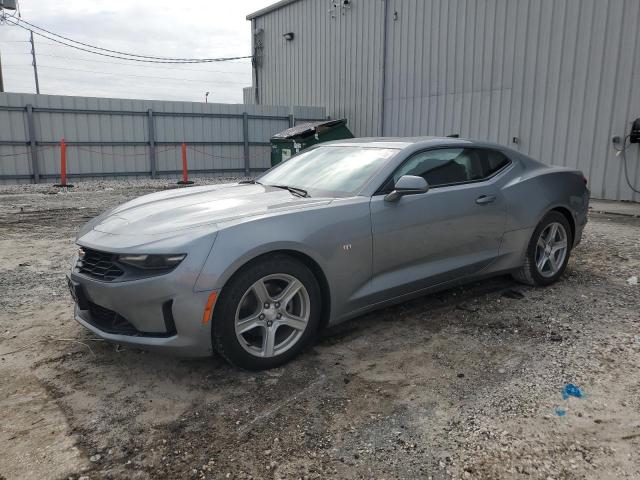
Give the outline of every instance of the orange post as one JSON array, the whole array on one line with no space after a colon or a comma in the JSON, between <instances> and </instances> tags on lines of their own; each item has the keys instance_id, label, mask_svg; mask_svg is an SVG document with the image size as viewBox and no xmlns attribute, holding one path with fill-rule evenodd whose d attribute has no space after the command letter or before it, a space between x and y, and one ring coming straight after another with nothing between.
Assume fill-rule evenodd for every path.
<instances>
[{"instance_id":1,"label":"orange post","mask_svg":"<svg viewBox=\"0 0 640 480\"><path fill-rule=\"evenodd\" d=\"M183 178L183 182L187 183L188 179L187 156L186 149L186 145L183 141L181 148L182 146L182 160Z\"/></svg>"},{"instance_id":2,"label":"orange post","mask_svg":"<svg viewBox=\"0 0 640 480\"><path fill-rule=\"evenodd\" d=\"M186 143L183 142L181 146L182 158L182 180L176 183L186 185L193 184L193 181L189 181L188 176L187 153L187 148Z\"/></svg>"},{"instance_id":3,"label":"orange post","mask_svg":"<svg viewBox=\"0 0 640 480\"><path fill-rule=\"evenodd\" d=\"M61 164L61 184L62 186L66 186L66 144L64 140L64 138L62 138L60 142Z\"/></svg>"},{"instance_id":4,"label":"orange post","mask_svg":"<svg viewBox=\"0 0 640 480\"><path fill-rule=\"evenodd\" d=\"M67 182L67 170L66 172L67 167L66 148L67 146L63 137L60 141L60 183L55 185L57 187L73 187L73 185L68 185Z\"/></svg>"}]
</instances>

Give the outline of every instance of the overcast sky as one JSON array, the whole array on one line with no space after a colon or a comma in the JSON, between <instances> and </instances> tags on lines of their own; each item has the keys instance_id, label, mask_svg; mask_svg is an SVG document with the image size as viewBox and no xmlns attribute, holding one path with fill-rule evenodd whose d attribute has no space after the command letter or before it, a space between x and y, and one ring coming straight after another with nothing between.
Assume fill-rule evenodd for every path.
<instances>
[{"instance_id":1,"label":"overcast sky","mask_svg":"<svg viewBox=\"0 0 640 480\"><path fill-rule=\"evenodd\" d=\"M246 15L275 2L275 0L190 0L185 2L140 0L117 1L97 0L21 0L20 9L23 19L46 29L73 39L105 48L144 55L157 56L207 58L250 55L250 22L245 19ZM51 94L188 101L204 101L205 91L210 91L209 102L242 103L242 88L251 85L250 59L219 63L180 65L149 65L102 57L54 44L48 40L35 36L40 89L42 94ZM27 31L6 24L0 26L0 51L6 91L36 93Z\"/></svg>"}]
</instances>

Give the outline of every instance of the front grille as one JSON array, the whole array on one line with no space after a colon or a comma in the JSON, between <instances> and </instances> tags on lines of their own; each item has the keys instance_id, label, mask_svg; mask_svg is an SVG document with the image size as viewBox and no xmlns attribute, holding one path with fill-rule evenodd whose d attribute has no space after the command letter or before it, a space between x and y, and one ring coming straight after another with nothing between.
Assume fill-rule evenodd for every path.
<instances>
[{"instance_id":1,"label":"front grille","mask_svg":"<svg viewBox=\"0 0 640 480\"><path fill-rule=\"evenodd\" d=\"M112 281L124 274L124 272L115 262L115 255L90 249L83 248L84 256L79 258L76 266L79 274L80 273L102 281Z\"/></svg>"}]
</instances>

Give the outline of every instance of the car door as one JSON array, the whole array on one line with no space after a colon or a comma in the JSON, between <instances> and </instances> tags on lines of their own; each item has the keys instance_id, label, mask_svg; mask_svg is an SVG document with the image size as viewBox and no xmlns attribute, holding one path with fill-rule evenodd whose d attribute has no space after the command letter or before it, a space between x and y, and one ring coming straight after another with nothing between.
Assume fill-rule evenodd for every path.
<instances>
[{"instance_id":1,"label":"car door","mask_svg":"<svg viewBox=\"0 0 640 480\"><path fill-rule=\"evenodd\" d=\"M479 272L497 257L506 222L506 208L504 199L495 185L496 174L508 166L509 160L498 152L461 148L441 148L417 153L405 161L372 199L370 205L372 226L373 262L372 294L379 301L453 280ZM429 192L403 196L396 202L385 201L385 196L401 175L415 175L424 177L430 185Z\"/></svg>"}]
</instances>

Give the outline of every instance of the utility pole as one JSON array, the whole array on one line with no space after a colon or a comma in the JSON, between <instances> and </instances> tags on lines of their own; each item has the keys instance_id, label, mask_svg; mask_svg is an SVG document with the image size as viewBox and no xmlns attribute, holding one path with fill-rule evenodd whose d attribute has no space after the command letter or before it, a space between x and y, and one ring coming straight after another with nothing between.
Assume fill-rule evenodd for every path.
<instances>
[{"instance_id":1,"label":"utility pole","mask_svg":"<svg viewBox=\"0 0 640 480\"><path fill-rule=\"evenodd\" d=\"M0 92L4 92L4 87L2 70L1 53L0 51Z\"/></svg>"},{"instance_id":2,"label":"utility pole","mask_svg":"<svg viewBox=\"0 0 640 480\"><path fill-rule=\"evenodd\" d=\"M36 58L35 46L34 42L33 33L30 29L30 39L32 59L32 63L34 70L34 74L36 90L36 94L40 94L39 82L38 77Z\"/></svg>"},{"instance_id":3,"label":"utility pole","mask_svg":"<svg viewBox=\"0 0 640 480\"><path fill-rule=\"evenodd\" d=\"M5 14L5 10L17 10L17 2L14 0L0 0L0 19L4 20L6 15ZM0 58L0 92L4 92L3 74L2 70L1 57Z\"/></svg>"}]
</instances>

